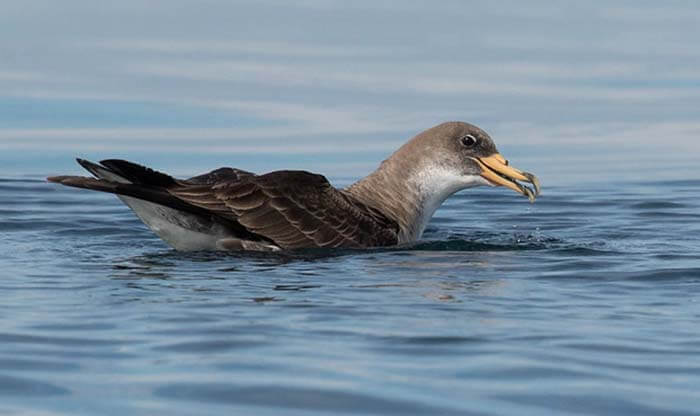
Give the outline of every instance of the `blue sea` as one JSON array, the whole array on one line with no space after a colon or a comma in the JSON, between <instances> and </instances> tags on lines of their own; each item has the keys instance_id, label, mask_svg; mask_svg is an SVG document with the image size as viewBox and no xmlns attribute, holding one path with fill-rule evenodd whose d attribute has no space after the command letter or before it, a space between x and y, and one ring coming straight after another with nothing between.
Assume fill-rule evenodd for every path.
<instances>
[{"instance_id":1,"label":"blue sea","mask_svg":"<svg viewBox=\"0 0 700 416\"><path fill-rule=\"evenodd\" d=\"M700 7L696 1L609 0L576 1L342 0L169 0L101 2L29 0L3 3L0 29L0 415L26 416L345 415L700 415ZM475 188L455 194L438 210L421 241L408 247L361 250L313 250L277 253L183 253L172 250L148 230L116 197L47 183L46 176L86 174L73 159L127 159L184 178L227 165L260 173L281 169L302 169L324 174L337 186L345 186L371 172L385 157L418 132L450 119L474 123L488 132L511 165L539 176L543 192L534 204L505 188Z\"/></svg>"},{"instance_id":2,"label":"blue sea","mask_svg":"<svg viewBox=\"0 0 700 416\"><path fill-rule=\"evenodd\" d=\"M683 180L603 180L582 185L547 185L535 205L506 189L471 189L455 195L438 211L421 242L413 247L366 250L314 250L273 254L175 252L158 239L114 196L48 184L38 176L0 179L0 265L2 271L0 313L0 414L96 415L353 414L498 415L588 414L697 415L700 374L700 178ZM334 182L347 185L349 178L338 178Z\"/></svg>"}]
</instances>

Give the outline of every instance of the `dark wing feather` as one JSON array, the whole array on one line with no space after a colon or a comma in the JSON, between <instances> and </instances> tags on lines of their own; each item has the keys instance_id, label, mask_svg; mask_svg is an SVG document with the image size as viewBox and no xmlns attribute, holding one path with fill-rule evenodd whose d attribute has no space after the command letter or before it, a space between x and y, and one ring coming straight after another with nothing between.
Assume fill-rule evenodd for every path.
<instances>
[{"instance_id":1,"label":"dark wing feather","mask_svg":"<svg viewBox=\"0 0 700 416\"><path fill-rule=\"evenodd\" d=\"M188 203L214 212L219 216L234 219L251 232L269 239L285 249L309 247L363 247L392 245L397 243L398 226L375 210L370 209L334 188L323 176L301 171L278 171L259 176L248 175L236 180L206 185L193 184L170 188L170 193Z\"/></svg>"}]
</instances>

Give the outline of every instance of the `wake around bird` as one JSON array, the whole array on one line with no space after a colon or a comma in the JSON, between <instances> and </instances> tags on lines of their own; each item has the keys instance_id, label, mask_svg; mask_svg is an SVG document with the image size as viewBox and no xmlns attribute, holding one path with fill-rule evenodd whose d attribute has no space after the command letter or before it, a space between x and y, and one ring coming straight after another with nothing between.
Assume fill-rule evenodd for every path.
<instances>
[{"instance_id":1,"label":"wake around bird","mask_svg":"<svg viewBox=\"0 0 700 416\"><path fill-rule=\"evenodd\" d=\"M508 187L534 201L541 188L535 175L515 169L498 152L490 136L478 127L464 122L447 122L431 128L415 136L380 164L374 172L344 189L334 188L324 176L304 171L282 170L259 175L236 168L220 168L205 174L187 179L178 179L128 161L112 159L94 163L80 159L76 161L95 177L65 176L48 177L48 181L64 185L116 194L154 232L176 250L245 250L270 251L320 247L367 248L411 243L419 239L437 208L451 195L463 189L483 185Z\"/></svg>"}]
</instances>

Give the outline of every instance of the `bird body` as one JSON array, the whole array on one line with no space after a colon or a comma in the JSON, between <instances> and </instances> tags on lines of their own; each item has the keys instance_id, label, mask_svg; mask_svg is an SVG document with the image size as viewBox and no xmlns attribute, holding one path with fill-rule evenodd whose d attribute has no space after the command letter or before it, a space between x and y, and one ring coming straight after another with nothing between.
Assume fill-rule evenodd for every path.
<instances>
[{"instance_id":1,"label":"bird body","mask_svg":"<svg viewBox=\"0 0 700 416\"><path fill-rule=\"evenodd\" d=\"M72 176L49 177L49 181L71 186L116 194L150 228L167 243L178 250L251 250L264 251L313 247L336 247L357 248L387 246L413 242L419 239L436 209L452 194L462 189L479 185L506 186L533 199L539 192L539 184L534 175L512 168L498 153L489 136L476 126L459 122L449 122L434 127L416 136L384 161L373 173L344 189L334 188L323 175L302 171L280 170L261 175L234 168L222 168L183 181L128 161L109 159L96 164L82 159L77 160L95 178ZM525 181L534 185L534 191L518 182Z\"/></svg>"}]
</instances>

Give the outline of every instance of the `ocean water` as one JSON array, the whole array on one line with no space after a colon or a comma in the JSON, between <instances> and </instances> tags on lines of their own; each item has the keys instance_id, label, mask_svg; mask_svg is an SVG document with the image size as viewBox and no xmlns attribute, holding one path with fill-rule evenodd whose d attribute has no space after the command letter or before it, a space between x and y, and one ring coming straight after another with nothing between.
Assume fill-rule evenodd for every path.
<instances>
[{"instance_id":1,"label":"ocean water","mask_svg":"<svg viewBox=\"0 0 700 416\"><path fill-rule=\"evenodd\" d=\"M411 247L374 250L303 251L278 254L179 253L168 248L113 196L49 184L39 176L0 179L0 414L63 415L330 414L519 415L581 414L698 415L700 388L700 179L695 179L610 181L600 177L587 183L549 184L543 180L543 195L533 205L509 190L477 188L454 195L436 214L421 243ZM351 178L338 178L335 183L346 184Z\"/></svg>"}]
</instances>

